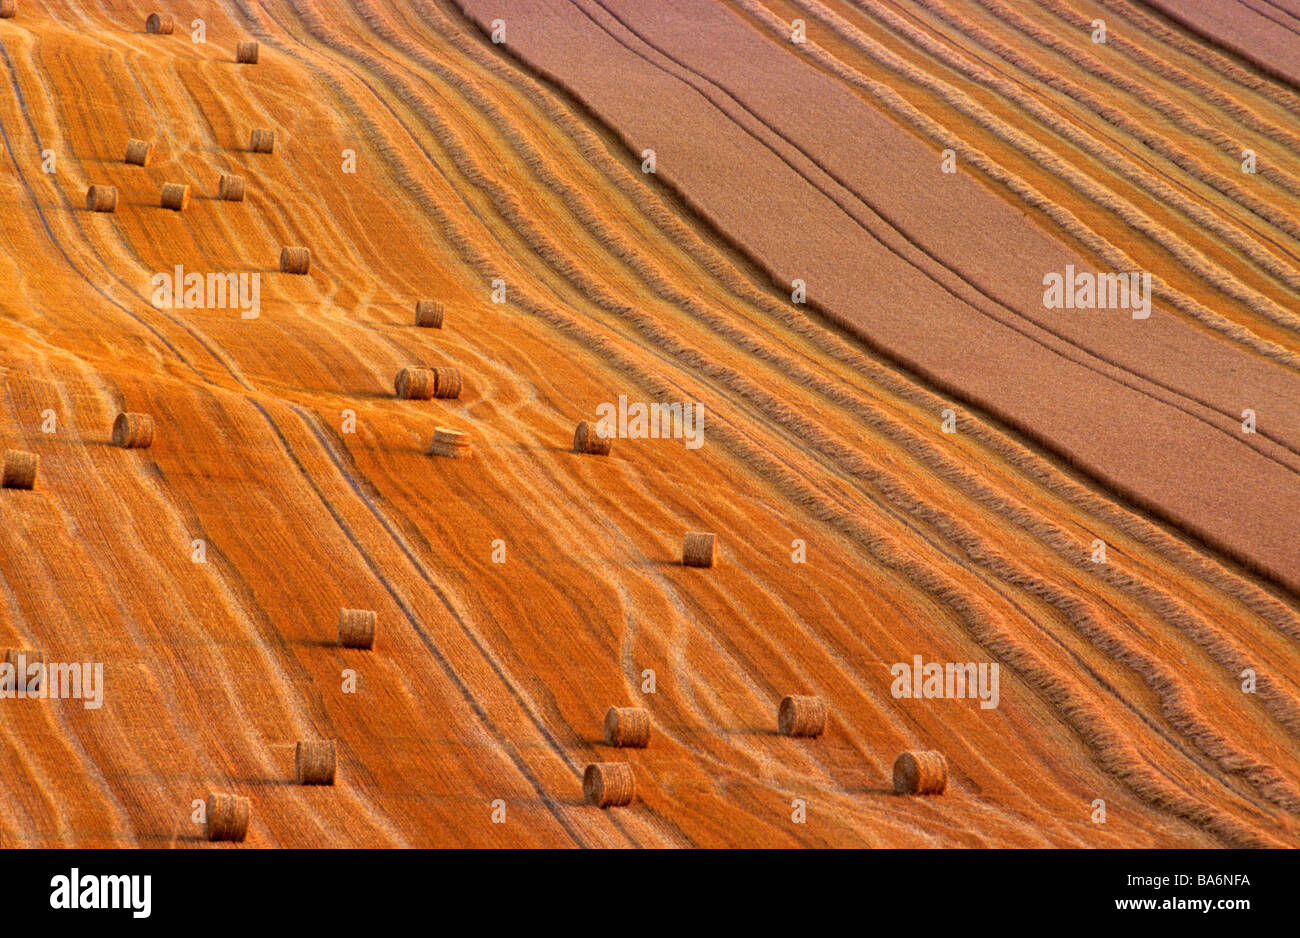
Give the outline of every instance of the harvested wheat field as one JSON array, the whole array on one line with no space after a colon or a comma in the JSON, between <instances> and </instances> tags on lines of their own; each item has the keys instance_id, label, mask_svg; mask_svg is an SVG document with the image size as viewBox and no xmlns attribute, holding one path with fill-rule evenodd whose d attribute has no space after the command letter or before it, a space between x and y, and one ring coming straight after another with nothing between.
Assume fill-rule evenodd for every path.
<instances>
[{"instance_id":1,"label":"harvested wheat field","mask_svg":"<svg viewBox=\"0 0 1300 938\"><path fill-rule=\"evenodd\" d=\"M137 3L21 0L1 23L0 446L0 648L37 649L62 697L0 693L0 847L1300 847L1300 20L1263 27L1240 4L1123 0L296 0Z\"/></svg>"}]
</instances>

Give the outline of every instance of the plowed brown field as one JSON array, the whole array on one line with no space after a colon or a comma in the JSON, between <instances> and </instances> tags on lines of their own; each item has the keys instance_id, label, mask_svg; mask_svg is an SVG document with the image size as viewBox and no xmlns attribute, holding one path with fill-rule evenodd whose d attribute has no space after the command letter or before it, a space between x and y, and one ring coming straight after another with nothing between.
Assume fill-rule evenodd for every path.
<instances>
[{"instance_id":1,"label":"plowed brown field","mask_svg":"<svg viewBox=\"0 0 1300 938\"><path fill-rule=\"evenodd\" d=\"M41 456L35 490L0 489L0 648L42 648L52 660L104 663L104 701L0 699L0 846L195 846L194 802L217 790L252 799L248 846L1300 846L1300 313L1300 91L1162 13L1125 0L729 0L170 2L175 34L145 34L146 7L131 3L20 0L17 17L1 20L0 446ZM608 457L572 453L574 425L617 399L702 403L705 440L616 439ZM1153 273L1153 316L1043 310L1040 277L1065 265ZM890 666L924 661L999 663L1000 701L894 698ZM151 277L183 270L260 275L260 311L155 306ZM895 796L893 759L913 748L942 751L951 775L942 797ZM632 806L602 810L583 803L582 769L595 761L629 761L638 787ZM392 378L406 365L459 367L466 384L458 400L396 400ZM788 693L825 700L828 731L814 740L777 735L777 704ZM295 741L338 739L335 786L293 784ZM615 751L601 741L610 705L650 710L650 747ZM379 636L370 652L337 647L339 609L375 609ZM122 410L153 415L152 448L116 449L110 429ZM426 451L439 425L471 434L473 459L432 458ZM680 566L685 532L717 532L717 567ZM443 329L417 329L413 305L426 297L446 304ZM283 245L311 249L307 277L279 272ZM85 211L90 184L118 188L115 213ZM246 177L244 202L216 199L220 173ZM191 185L184 212L158 206L166 182ZM122 162L128 138L154 142L147 168ZM253 128L275 129L273 153L248 152ZM235 64L236 42L260 41L257 65ZM958 151L959 173L938 171L944 147ZM791 303L791 279L807 280L809 304ZM1241 147L1257 152L1258 173L1241 173ZM1107 44L1089 39L1094 18L1108 21ZM1258 433L1240 432L1244 408L1258 413ZM807 43L788 41L793 19L806 21ZM642 173L642 148L656 149L657 173Z\"/></svg>"}]
</instances>

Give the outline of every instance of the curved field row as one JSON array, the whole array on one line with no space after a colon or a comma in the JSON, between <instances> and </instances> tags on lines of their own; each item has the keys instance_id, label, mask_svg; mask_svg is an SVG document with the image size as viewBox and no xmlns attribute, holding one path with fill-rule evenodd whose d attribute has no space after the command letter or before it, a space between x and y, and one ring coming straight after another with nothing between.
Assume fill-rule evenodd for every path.
<instances>
[{"instance_id":1,"label":"curved field row","mask_svg":"<svg viewBox=\"0 0 1300 938\"><path fill-rule=\"evenodd\" d=\"M1288 83L1293 87L1300 87L1300 70L1296 67L1297 53L1300 48L1300 8L1283 0L1259 7L1236 0L1207 0L1198 4L1175 3L1168 0L1143 0L1149 5L1185 26L1198 35L1244 58L1266 74Z\"/></svg>"},{"instance_id":2,"label":"curved field row","mask_svg":"<svg viewBox=\"0 0 1300 938\"><path fill-rule=\"evenodd\" d=\"M1109 105L1098 105L1101 113L1081 122L1074 87L1058 100L1044 95L1040 78L1063 84L1052 69L1038 66L1020 88L968 53L874 4L866 8L906 40L892 52L864 33L872 21L864 16L849 19L817 4L830 29L815 39L851 63L850 81L879 97L877 76L898 86L887 89L914 106L894 105L911 125L936 117L947 130L940 135L922 126L928 138L952 147L967 161L1043 213L1045 223L1077 240L1082 252L1115 269L1152 269L1156 295L1170 306L1274 359L1294 366L1294 316L1285 308L1294 292L1296 248L1293 239L1261 231L1219 193L1187 193L1186 158L1164 170L1164 181L1151 171L1149 136L1110 143L1116 122L1139 128ZM929 8L945 15L939 26L952 22L1019 63L1023 57L967 19L960 20L947 8L931 3ZM845 65L827 60L830 70L841 77ZM932 57L919 59L909 43L925 49ZM1143 239L1140 252L1128 248L1135 237ZM819 62L825 53L815 46L809 56ZM1222 187L1239 192L1230 182Z\"/></svg>"}]
</instances>

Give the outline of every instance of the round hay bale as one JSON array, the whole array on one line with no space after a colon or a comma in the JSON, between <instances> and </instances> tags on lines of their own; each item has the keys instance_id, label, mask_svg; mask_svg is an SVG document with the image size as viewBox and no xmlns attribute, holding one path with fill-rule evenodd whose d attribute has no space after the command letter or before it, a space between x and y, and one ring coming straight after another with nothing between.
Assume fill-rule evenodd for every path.
<instances>
[{"instance_id":1,"label":"round hay bale","mask_svg":"<svg viewBox=\"0 0 1300 938\"><path fill-rule=\"evenodd\" d=\"M372 649L376 629L377 615L374 611L366 610L342 609L340 614L339 629L339 644L345 648Z\"/></svg>"},{"instance_id":2,"label":"round hay bale","mask_svg":"<svg viewBox=\"0 0 1300 938\"><path fill-rule=\"evenodd\" d=\"M114 213L117 203L117 189L111 186L99 185L92 185L88 188L86 204L88 211Z\"/></svg>"},{"instance_id":3,"label":"round hay bale","mask_svg":"<svg viewBox=\"0 0 1300 938\"><path fill-rule=\"evenodd\" d=\"M207 798L205 832L206 839L210 841L228 841L241 842L245 839L251 815L251 803L247 797L220 793L210 793Z\"/></svg>"},{"instance_id":4,"label":"round hay bale","mask_svg":"<svg viewBox=\"0 0 1300 938\"><path fill-rule=\"evenodd\" d=\"M806 737L817 737L824 732L826 720L826 712L824 704L818 697L789 695L781 700L778 711L778 724L780 733L787 736Z\"/></svg>"},{"instance_id":5,"label":"round hay bale","mask_svg":"<svg viewBox=\"0 0 1300 938\"><path fill-rule=\"evenodd\" d=\"M606 713L604 723L604 736L606 745L623 748L644 748L648 746L650 733L650 721L648 711L641 708L628 708L610 707Z\"/></svg>"},{"instance_id":6,"label":"round hay bale","mask_svg":"<svg viewBox=\"0 0 1300 938\"><path fill-rule=\"evenodd\" d=\"M6 450L3 459L3 467L0 471L0 487L31 490L34 486L39 462L39 456L35 454L16 450Z\"/></svg>"},{"instance_id":7,"label":"round hay bale","mask_svg":"<svg viewBox=\"0 0 1300 938\"><path fill-rule=\"evenodd\" d=\"M310 250L305 247L282 247L280 258L280 268L281 272L300 275L308 274L310 267Z\"/></svg>"},{"instance_id":8,"label":"round hay bale","mask_svg":"<svg viewBox=\"0 0 1300 938\"><path fill-rule=\"evenodd\" d=\"M237 44L236 57L236 62L242 64L254 64L258 63L259 47L258 42L254 41L241 41Z\"/></svg>"},{"instance_id":9,"label":"round hay bale","mask_svg":"<svg viewBox=\"0 0 1300 938\"><path fill-rule=\"evenodd\" d=\"M152 34L172 34L174 31L174 20L172 16L167 14L151 13L146 20L146 32Z\"/></svg>"},{"instance_id":10,"label":"round hay bale","mask_svg":"<svg viewBox=\"0 0 1300 938\"><path fill-rule=\"evenodd\" d=\"M471 458L473 454L472 442L468 434L462 431L444 427L437 427L429 449L430 455L459 459Z\"/></svg>"},{"instance_id":11,"label":"round hay bale","mask_svg":"<svg viewBox=\"0 0 1300 938\"><path fill-rule=\"evenodd\" d=\"M262 129L253 129L251 135L250 148L252 152L261 153L272 153L274 148L274 139L275 135L274 130Z\"/></svg>"},{"instance_id":12,"label":"round hay bale","mask_svg":"<svg viewBox=\"0 0 1300 938\"><path fill-rule=\"evenodd\" d=\"M576 453L599 455L609 455L613 441L596 433L594 426L590 425L585 421L581 421L575 429L573 448Z\"/></svg>"},{"instance_id":13,"label":"round hay bale","mask_svg":"<svg viewBox=\"0 0 1300 938\"><path fill-rule=\"evenodd\" d=\"M589 803L602 808L614 806L626 806L633 801L635 794L635 781L631 766L625 763L594 763L587 766L584 772L583 781L584 796Z\"/></svg>"},{"instance_id":14,"label":"round hay bale","mask_svg":"<svg viewBox=\"0 0 1300 938\"><path fill-rule=\"evenodd\" d=\"M218 198L227 201L243 201L245 194L245 181L242 176L226 174L222 174L219 181Z\"/></svg>"},{"instance_id":15,"label":"round hay bale","mask_svg":"<svg viewBox=\"0 0 1300 938\"><path fill-rule=\"evenodd\" d=\"M0 0L0 18L13 18L16 14L16 0Z\"/></svg>"},{"instance_id":16,"label":"round hay bale","mask_svg":"<svg viewBox=\"0 0 1300 938\"><path fill-rule=\"evenodd\" d=\"M189 200L189 185L167 183L162 186L161 195L161 207L175 211L182 211L187 208Z\"/></svg>"},{"instance_id":17,"label":"round hay bale","mask_svg":"<svg viewBox=\"0 0 1300 938\"><path fill-rule=\"evenodd\" d=\"M433 370L417 366L408 366L400 370L395 377L394 384L396 396L400 399L409 400L428 400L433 397L436 389L436 377Z\"/></svg>"},{"instance_id":18,"label":"round hay bale","mask_svg":"<svg viewBox=\"0 0 1300 938\"><path fill-rule=\"evenodd\" d=\"M125 163L142 167L147 166L151 158L152 150L152 143L132 138L128 142L124 159Z\"/></svg>"},{"instance_id":19,"label":"round hay bale","mask_svg":"<svg viewBox=\"0 0 1300 938\"><path fill-rule=\"evenodd\" d=\"M297 742L295 764L296 780L299 785L334 785L336 762L336 749L334 740L303 740Z\"/></svg>"},{"instance_id":20,"label":"round hay bale","mask_svg":"<svg viewBox=\"0 0 1300 938\"><path fill-rule=\"evenodd\" d=\"M691 567L711 568L715 561L716 535L712 533L690 532L685 535L682 564Z\"/></svg>"},{"instance_id":21,"label":"round hay bale","mask_svg":"<svg viewBox=\"0 0 1300 938\"><path fill-rule=\"evenodd\" d=\"M948 769L944 756L936 751L906 751L898 756L893 767L894 792L901 794L943 794L947 787Z\"/></svg>"},{"instance_id":22,"label":"round hay bale","mask_svg":"<svg viewBox=\"0 0 1300 938\"><path fill-rule=\"evenodd\" d=\"M151 416L143 414L125 412L119 414L115 419L112 430L112 438L114 445L123 448L147 448L152 445L154 437L154 422Z\"/></svg>"},{"instance_id":23,"label":"round hay bale","mask_svg":"<svg viewBox=\"0 0 1300 938\"><path fill-rule=\"evenodd\" d=\"M441 328L443 323L444 308L442 303L430 300L418 300L415 305L415 323L418 327L433 328Z\"/></svg>"},{"instance_id":24,"label":"round hay bale","mask_svg":"<svg viewBox=\"0 0 1300 938\"><path fill-rule=\"evenodd\" d=\"M455 368L439 367L432 369L435 377L434 396L441 399L459 399L462 389L462 380L460 371Z\"/></svg>"}]
</instances>

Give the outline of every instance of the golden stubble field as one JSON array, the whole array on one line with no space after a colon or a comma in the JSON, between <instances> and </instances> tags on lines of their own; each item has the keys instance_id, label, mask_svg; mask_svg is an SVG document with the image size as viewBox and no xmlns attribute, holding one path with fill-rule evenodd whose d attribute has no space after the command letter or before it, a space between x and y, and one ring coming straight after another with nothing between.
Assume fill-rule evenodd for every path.
<instances>
[{"instance_id":1,"label":"golden stubble field","mask_svg":"<svg viewBox=\"0 0 1300 938\"><path fill-rule=\"evenodd\" d=\"M1283 585L1132 502L1038 441L838 324L833 310L794 304L750 249L707 222L688 190L642 172L640 155L553 76L497 45L453 2L169 3L175 32L149 35L139 3L19 2L17 17L0 20L2 167L0 174L0 447L41 457L34 489L0 489L0 646L104 665L103 702L0 699L0 846L200 846L193 805L215 791L250 799L247 846L1296 846L1300 796L1300 606ZM838 3L724 3L737 29L771 37L771 22L808 21L803 67L828 76L940 161L934 126L966 144L962 173L1030 230L1106 266L1120 250L1162 279L1168 315L1294 380L1298 95L1142 8L1119 0L1054 0L1007 17L999 0ZM574 427L620 397L703 406L704 446L673 439L615 439L608 456L573 452ZM892 665L924 661L999 663L999 702L895 698ZM182 271L258 276L258 310L154 303L154 276ZM904 750L939 750L950 772L943 796L894 795L893 761ZM628 762L637 788L632 805L602 810L584 802L582 771L591 762ZM816 739L779 735L776 707L790 693L823 700L827 731ZM397 398L393 379L408 366L459 370L459 397ZM602 727L609 706L648 709L652 736L644 750L606 747ZM296 741L337 740L335 785L295 785ZM1269 173L1243 182L1234 160L1196 128L1222 128L1254 146ZM376 612L374 648L340 648L336 633L341 608ZM114 446L113 421L123 411L153 418L152 446ZM717 533L715 567L681 565L686 532ZM472 459L428 454L438 427L467 433ZM1099 15L1122 40L1098 46L1070 22ZM89 185L116 187L115 212L86 211ZM306 276L280 271L284 246L310 250ZM416 327L417 300L443 303L442 328ZM182 212L160 205L165 184L190 186ZM243 201L218 199L222 174L245 179ZM130 138L153 144L147 166L123 161ZM1273 425L1269 444L1284 450L1300 427ZM274 130L272 152L250 152L253 130ZM235 62L238 42L259 42L256 64Z\"/></svg>"}]
</instances>

